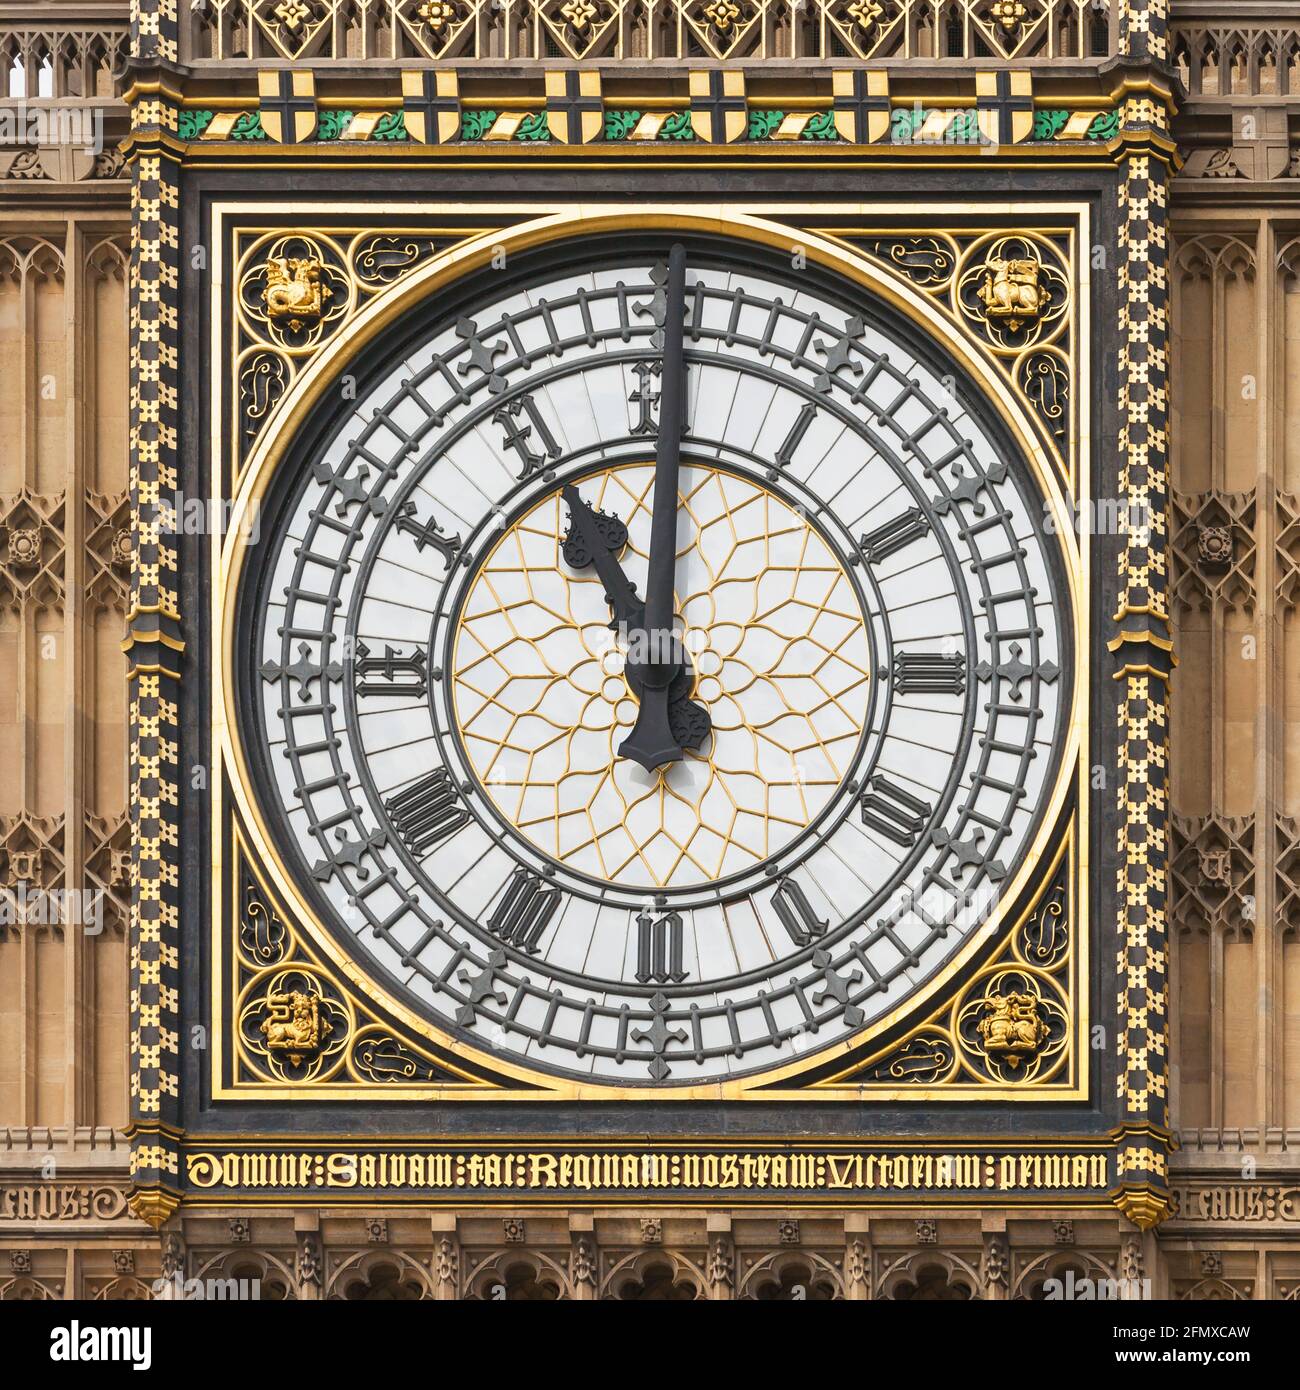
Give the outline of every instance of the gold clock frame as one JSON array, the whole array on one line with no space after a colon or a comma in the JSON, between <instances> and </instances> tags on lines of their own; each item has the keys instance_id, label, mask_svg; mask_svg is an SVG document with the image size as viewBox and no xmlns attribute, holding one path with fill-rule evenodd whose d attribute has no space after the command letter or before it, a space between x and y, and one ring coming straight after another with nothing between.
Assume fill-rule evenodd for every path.
<instances>
[{"instance_id":1,"label":"gold clock frame","mask_svg":"<svg viewBox=\"0 0 1300 1390\"><path fill-rule=\"evenodd\" d=\"M403 212L443 228L464 217L468 235L377 294L320 345L274 408L242 471L222 456L222 338L238 289L222 263L226 221L266 215L266 204L217 202L212 206L210 477L233 479L228 531L210 536L212 657L210 754L212 899L208 936L211 965L210 1083L213 1100L620 1101L1043 1101L1085 1100L1089 1094L1088 874L1090 597L1088 548L1077 545L1074 516L1089 514L1088 358L1090 293L1087 261L1078 248L1090 245L1088 203L1048 200L1030 203L801 204L796 224L783 204L647 205L630 212L615 204L515 203L409 206ZM299 426L356 354L426 295L491 261L495 252L521 252L555 239L625 228L710 232L803 254L883 298L958 359L1018 444L1050 509L1075 612L1075 676L1067 747L1034 843L1001 901L1019 900L1041 861L1068 853L1071 949L1067 1061L1040 1083L892 1085L848 1081L846 1071L814 1085L800 1084L800 1075L823 1070L848 1053L863 1054L863 1035L839 1041L793 1062L728 1081L678 1086L622 1086L558 1076L493 1056L448 1034L390 997L315 922L261 817L245 766L233 702L234 603L246 550L239 521L252 514ZM226 1021L236 985L223 968L223 936L234 930L239 904L232 836L244 842L265 888L309 955L367 1013L377 1004L407 1032L504 1079L504 1084L382 1086L376 1083L239 1081L222 1074L239 1041ZM1054 458L1018 389L1000 374L973 332L906 279L827 232L835 218L897 234L943 227L985 236L1024 218L1028 209L1036 224L1068 237L1073 370L1077 423L1064 459ZM995 937L1004 942L1039 905L1035 901L1012 924L1003 913L870 1032L903 1036L952 1005L946 987ZM279 230L292 231L340 218L374 219L371 204L304 201L278 205ZM516 224L482 231L484 217ZM1072 794L1074 801L1063 829L1062 814Z\"/></svg>"}]
</instances>

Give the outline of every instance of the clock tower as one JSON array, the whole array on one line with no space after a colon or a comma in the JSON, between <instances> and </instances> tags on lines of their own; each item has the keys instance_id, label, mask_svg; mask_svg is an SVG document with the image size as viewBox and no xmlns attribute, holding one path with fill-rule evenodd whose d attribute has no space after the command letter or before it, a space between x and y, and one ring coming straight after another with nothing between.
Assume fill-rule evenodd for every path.
<instances>
[{"instance_id":1,"label":"clock tower","mask_svg":"<svg viewBox=\"0 0 1300 1390\"><path fill-rule=\"evenodd\" d=\"M112 1227L152 1279L256 1279L264 1297L490 1299L1038 1298L1067 1274L1185 1292L1207 1178L1176 1166L1171 1086L1222 1141L1234 1087L1257 1085L1227 1022L1210 1029L1218 1079L1200 1096L1197 999L1285 998L1289 954L1256 968L1236 949L1263 925L1232 903L1285 920L1286 846L1261 858L1262 820L1175 810L1204 755L1211 781L1232 761L1208 722L1178 725L1171 684L1217 678L1248 569L1290 545L1288 515L1242 501L1209 464L1170 496L1170 427L1191 459L1232 452L1223 421L1283 417L1224 404L1243 349L1219 331L1247 276L1226 233L1193 237L1209 270L1171 245L1170 194L1214 174L1260 179L1287 151L1267 101L1262 135L1219 151L1204 54L1163 0L842 4L842 0L525 0L492 8L461 0L133 0L116 62L120 214L123 463L116 504L78 462L73 481L97 509L72 538L108 556L80 588L125 624L120 817L46 889L104 880L118 934L80 939L66 969L76 997L91 960L122 999L123 1110L92 1124L84 1087L63 1119L117 1156ZM41 501L49 453L32 444L9 511L6 572L44 613L62 511ZM42 876L57 834L25 805L2 824L10 893ZM53 272L22 230L10 276L38 343ZM1288 1036L1279 1022L1263 1089L1257 1136L1284 1132ZM51 1104L31 1079L14 1083L29 1137ZM1274 392L1286 369L1241 358L1241 377ZM1276 352L1287 309L1251 321ZM64 781L91 816L74 749ZM1202 181L1187 217L1214 221Z\"/></svg>"}]
</instances>

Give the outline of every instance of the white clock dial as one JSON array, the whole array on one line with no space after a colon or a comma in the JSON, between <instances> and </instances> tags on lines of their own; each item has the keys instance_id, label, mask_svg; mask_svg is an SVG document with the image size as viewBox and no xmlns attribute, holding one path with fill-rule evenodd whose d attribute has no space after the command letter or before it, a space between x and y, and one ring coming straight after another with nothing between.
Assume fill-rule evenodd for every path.
<instances>
[{"instance_id":1,"label":"white clock dial","mask_svg":"<svg viewBox=\"0 0 1300 1390\"><path fill-rule=\"evenodd\" d=\"M601 251L555 248L476 284L390 362L280 497L243 589L259 607L256 650L239 678L254 703L259 794L321 916L362 966L434 1025L537 1067L624 1085L695 1085L798 1059L893 1012L979 932L1042 831L1071 715L1066 572L1030 473L989 409L953 387L955 367L847 281L740 258L719 241L689 246L685 330L686 396L673 563L675 622L688 657L675 688L708 713L704 742L653 772L618 752L640 708L616 609L647 595L664 330L663 253L612 239ZM575 507L600 520L615 570L570 562Z\"/></svg>"}]
</instances>

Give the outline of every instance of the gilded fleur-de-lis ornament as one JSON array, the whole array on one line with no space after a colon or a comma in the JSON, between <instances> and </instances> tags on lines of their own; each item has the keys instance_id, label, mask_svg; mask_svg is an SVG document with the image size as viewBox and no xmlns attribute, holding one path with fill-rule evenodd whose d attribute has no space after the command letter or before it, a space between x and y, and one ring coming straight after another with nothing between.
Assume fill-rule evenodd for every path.
<instances>
[{"instance_id":1,"label":"gilded fleur-de-lis ornament","mask_svg":"<svg viewBox=\"0 0 1300 1390\"><path fill-rule=\"evenodd\" d=\"M445 26L455 18L456 13L455 6L446 0L424 0L416 12L419 19L435 34L439 34Z\"/></svg>"},{"instance_id":2,"label":"gilded fleur-de-lis ornament","mask_svg":"<svg viewBox=\"0 0 1300 1390\"><path fill-rule=\"evenodd\" d=\"M312 8L301 0L283 0L272 12L290 32L295 32L307 21L312 17Z\"/></svg>"},{"instance_id":3,"label":"gilded fleur-de-lis ornament","mask_svg":"<svg viewBox=\"0 0 1300 1390\"><path fill-rule=\"evenodd\" d=\"M999 25L1003 30L1009 34L1023 27L1028 12L1021 0L995 0L988 12L989 18Z\"/></svg>"},{"instance_id":4,"label":"gilded fleur-de-lis ornament","mask_svg":"<svg viewBox=\"0 0 1300 1390\"><path fill-rule=\"evenodd\" d=\"M740 8L731 0L713 0L710 4L705 7L704 12L713 28L720 33L727 33L741 14Z\"/></svg>"},{"instance_id":5,"label":"gilded fleur-de-lis ornament","mask_svg":"<svg viewBox=\"0 0 1300 1390\"><path fill-rule=\"evenodd\" d=\"M560 12L576 32L581 33L588 27L597 14L597 7L589 0L567 0L567 3L560 7Z\"/></svg>"},{"instance_id":6,"label":"gilded fleur-de-lis ornament","mask_svg":"<svg viewBox=\"0 0 1300 1390\"><path fill-rule=\"evenodd\" d=\"M875 0L854 0L847 8L847 13L857 27L865 33L870 31L877 23L883 14L883 6Z\"/></svg>"}]
</instances>

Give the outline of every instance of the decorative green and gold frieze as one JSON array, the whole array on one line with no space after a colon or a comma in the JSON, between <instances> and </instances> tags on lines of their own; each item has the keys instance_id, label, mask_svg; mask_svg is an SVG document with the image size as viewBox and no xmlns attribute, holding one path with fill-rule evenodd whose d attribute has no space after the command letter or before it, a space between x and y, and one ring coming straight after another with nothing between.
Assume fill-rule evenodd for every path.
<instances>
[{"instance_id":1,"label":"decorative green and gold frieze","mask_svg":"<svg viewBox=\"0 0 1300 1390\"><path fill-rule=\"evenodd\" d=\"M832 72L832 90L794 90L784 97L754 93L743 71L695 70L685 74L690 94L674 98L670 82L648 83L642 100L620 88L606 92L596 70L575 68L547 71L542 88L535 83L513 84L510 96L495 97L482 79L475 80L472 101L457 71L404 71L400 100L386 95L368 103L349 97L318 101L314 70L262 72L258 104L217 111L195 102L181 116L179 135L183 140L329 144L346 141L431 145L497 143L588 145L594 143L689 142L710 145L815 142L855 145L1004 147L1036 143L1110 143L1119 132L1118 106L1103 102L1072 108L1035 95L1029 71L977 72L966 96L910 95L885 72L841 69Z\"/></svg>"}]
</instances>

